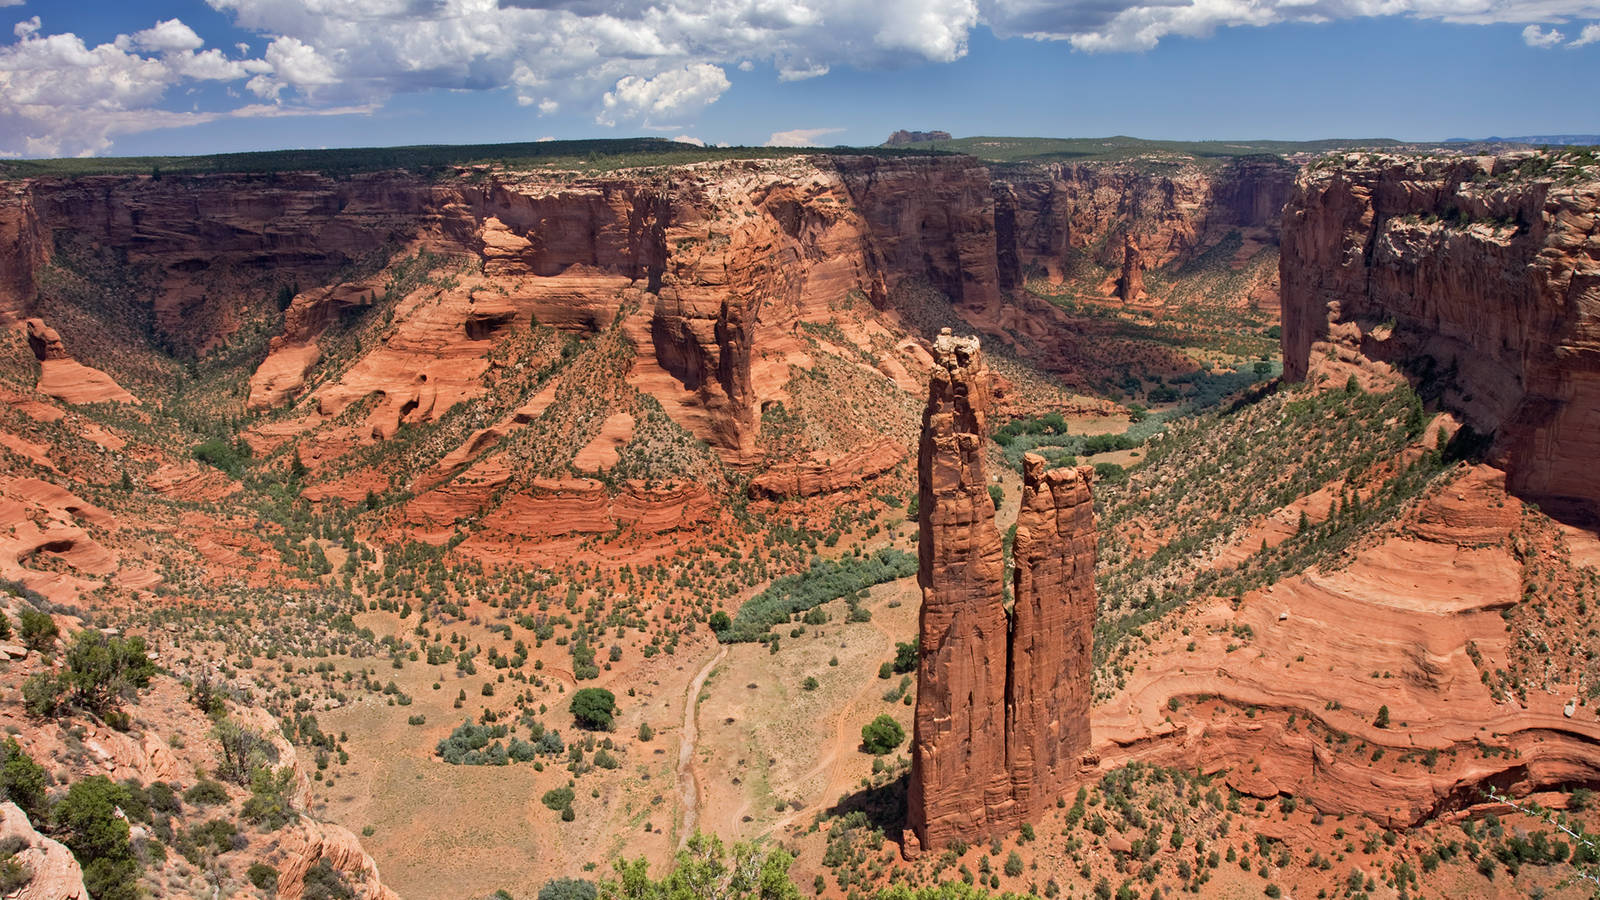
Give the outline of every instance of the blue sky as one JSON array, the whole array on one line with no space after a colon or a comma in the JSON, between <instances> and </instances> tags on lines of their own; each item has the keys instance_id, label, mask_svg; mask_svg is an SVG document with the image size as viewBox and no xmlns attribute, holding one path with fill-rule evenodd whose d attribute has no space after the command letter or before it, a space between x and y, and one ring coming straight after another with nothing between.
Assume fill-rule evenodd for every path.
<instances>
[{"instance_id":1,"label":"blue sky","mask_svg":"<svg viewBox=\"0 0 1600 900\"><path fill-rule=\"evenodd\" d=\"M653 135L716 143L877 143L895 128L942 129L960 135L1134 136L1176 139L1378 137L1413 139L1600 131L1600 105L1587 96L1600 75L1600 0L1102 0L1054 4L1036 0L383 0L0 0L0 20L12 42L0 47L0 155L197 153L271 148L477 142Z\"/></svg>"}]
</instances>

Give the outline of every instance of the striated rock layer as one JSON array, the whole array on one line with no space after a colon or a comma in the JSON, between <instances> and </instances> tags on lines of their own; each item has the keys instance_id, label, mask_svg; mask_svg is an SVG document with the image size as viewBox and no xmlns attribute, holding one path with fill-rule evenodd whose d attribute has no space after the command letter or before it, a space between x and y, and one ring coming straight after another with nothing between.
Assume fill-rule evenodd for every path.
<instances>
[{"instance_id":1,"label":"striated rock layer","mask_svg":"<svg viewBox=\"0 0 1600 900\"><path fill-rule=\"evenodd\" d=\"M1495 434L1491 458L1507 472L1512 492L1591 517L1600 516L1600 479L1594 478L1591 461L1600 455L1600 179L1542 155L1435 159L1362 154L1309 168L1301 175L1285 216L1281 263L1284 366L1288 379L1321 378L1342 384L1349 368L1394 365L1410 373L1426 396L1437 395L1479 430Z\"/></svg>"},{"instance_id":2,"label":"striated rock layer","mask_svg":"<svg viewBox=\"0 0 1600 900\"><path fill-rule=\"evenodd\" d=\"M1013 624L1010 646L1007 709L1007 766L1019 815L1026 819L1060 795L1076 775L1082 756L1090 747L1090 714L1093 632L1096 604L1094 577L1096 540L1091 491L1092 466L1047 470L1044 457L1030 453L1024 456L1023 489L1013 548L1015 562Z\"/></svg>"},{"instance_id":3,"label":"striated rock layer","mask_svg":"<svg viewBox=\"0 0 1600 900\"><path fill-rule=\"evenodd\" d=\"M919 672L905 846L907 853L988 837L1035 817L1042 803L1051 802L1078 773L1083 752L1089 749L1095 543L1089 467L1046 471L1044 458L1028 453L1015 547L1016 610L1009 624L1004 604L1002 551L982 465L986 405L991 387L976 338L956 338L946 330L934 344L935 361L919 452L919 583L922 589Z\"/></svg>"}]
</instances>

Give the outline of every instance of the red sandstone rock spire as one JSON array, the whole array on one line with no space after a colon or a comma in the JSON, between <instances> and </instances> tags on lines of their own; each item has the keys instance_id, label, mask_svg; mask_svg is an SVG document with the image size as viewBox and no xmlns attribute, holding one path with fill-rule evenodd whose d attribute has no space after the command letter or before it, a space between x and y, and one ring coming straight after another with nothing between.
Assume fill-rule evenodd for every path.
<instances>
[{"instance_id":1,"label":"red sandstone rock spire","mask_svg":"<svg viewBox=\"0 0 1600 900\"><path fill-rule=\"evenodd\" d=\"M1142 298L1146 294L1142 274L1144 267L1144 261L1142 251L1130 232L1124 232L1124 251L1121 273L1116 285L1117 295L1122 301L1134 301Z\"/></svg>"},{"instance_id":2,"label":"red sandstone rock spire","mask_svg":"<svg viewBox=\"0 0 1600 900\"><path fill-rule=\"evenodd\" d=\"M920 618L921 649L908 798L908 827L923 847L942 846L957 838L990 832L997 818L1010 816L1011 786L1005 766L1005 710L1007 619L1004 607L1002 543L996 528L982 462L989 375L980 358L978 339L954 337L947 328L934 342L935 359L919 448L919 581L923 597Z\"/></svg>"},{"instance_id":3,"label":"red sandstone rock spire","mask_svg":"<svg viewBox=\"0 0 1600 900\"><path fill-rule=\"evenodd\" d=\"M1027 820L1066 789L1076 775L1081 757L1089 748L1093 624L1096 604L1094 577L1096 546L1090 466L1046 470L1046 459L1031 453L1024 455L1023 490L1013 549L1015 572L1007 706L1007 763L1019 816Z\"/></svg>"},{"instance_id":4,"label":"red sandstone rock spire","mask_svg":"<svg viewBox=\"0 0 1600 900\"><path fill-rule=\"evenodd\" d=\"M947 330L938 337L919 452L919 581L923 595L920 623L921 649L904 851L908 856L960 840L976 840L1016 827L1065 790L1089 745L1089 712L1094 593L1095 538L1089 468L1046 470L1042 456L1026 455L1024 490L1015 546L1017 603L1010 623L1004 607L1002 555L982 463L989 381L976 338L956 338Z\"/></svg>"}]
</instances>

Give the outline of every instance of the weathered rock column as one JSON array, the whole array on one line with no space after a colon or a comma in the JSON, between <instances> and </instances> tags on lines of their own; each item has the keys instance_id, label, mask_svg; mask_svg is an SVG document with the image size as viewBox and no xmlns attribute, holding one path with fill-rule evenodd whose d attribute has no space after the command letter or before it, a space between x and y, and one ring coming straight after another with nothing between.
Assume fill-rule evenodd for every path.
<instances>
[{"instance_id":1,"label":"weathered rock column","mask_svg":"<svg viewBox=\"0 0 1600 900\"><path fill-rule=\"evenodd\" d=\"M1007 700L1007 757L1017 815L1026 821L1055 799L1076 777L1082 756L1089 748L1093 624L1096 604L1094 579L1096 539L1090 486L1093 470L1087 466L1047 470L1044 457L1031 453L1024 455L1023 490L1013 549L1015 564L1013 622L1009 656L1010 688Z\"/></svg>"},{"instance_id":2,"label":"weathered rock column","mask_svg":"<svg viewBox=\"0 0 1600 900\"><path fill-rule=\"evenodd\" d=\"M920 655L908 801L906 853L991 831L995 823L1011 816L1011 781L1006 770L1005 717L1007 619L1004 607L1002 545L995 524L982 461L990 376L981 361L977 338L956 338L946 330L934 342L935 359L919 448Z\"/></svg>"},{"instance_id":3,"label":"weathered rock column","mask_svg":"<svg viewBox=\"0 0 1600 900\"><path fill-rule=\"evenodd\" d=\"M1047 469L1044 457L1025 455L1023 492L1014 546L1016 602L1009 621L1004 604L1002 552L982 464L989 385L976 338L956 338L947 330L937 338L919 453L920 655L904 854L909 857L959 841L976 841L1009 830L1030 819L1071 785L1089 748L1096 547L1090 467Z\"/></svg>"}]
</instances>

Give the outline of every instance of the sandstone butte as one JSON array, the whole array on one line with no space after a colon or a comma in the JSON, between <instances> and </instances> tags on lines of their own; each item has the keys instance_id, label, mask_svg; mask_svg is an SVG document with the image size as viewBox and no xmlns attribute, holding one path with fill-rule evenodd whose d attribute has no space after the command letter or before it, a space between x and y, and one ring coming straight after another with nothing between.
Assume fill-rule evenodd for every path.
<instances>
[{"instance_id":1,"label":"sandstone butte","mask_svg":"<svg viewBox=\"0 0 1600 900\"><path fill-rule=\"evenodd\" d=\"M904 851L907 855L1004 832L1033 817L1079 774L1081 756L1090 746L1089 717L1095 546L1089 467L1046 471L1043 457L1027 454L1015 549L1015 616L1009 622L1004 601L1002 549L982 463L990 379L976 338L956 338L947 329L935 340L933 367L919 448L919 584L922 590L919 669Z\"/></svg>"},{"instance_id":2,"label":"sandstone butte","mask_svg":"<svg viewBox=\"0 0 1600 900\"><path fill-rule=\"evenodd\" d=\"M1495 436L1490 459L1507 473L1507 488L1553 512L1600 518L1600 483L1592 464L1600 455L1600 212L1591 180L1518 178L1526 154L1489 157L1354 156L1304 170L1285 213L1281 260L1283 351L1286 378L1344 380L1348 369L1398 368L1437 387L1443 404L1460 412L1478 432Z\"/></svg>"}]
</instances>

